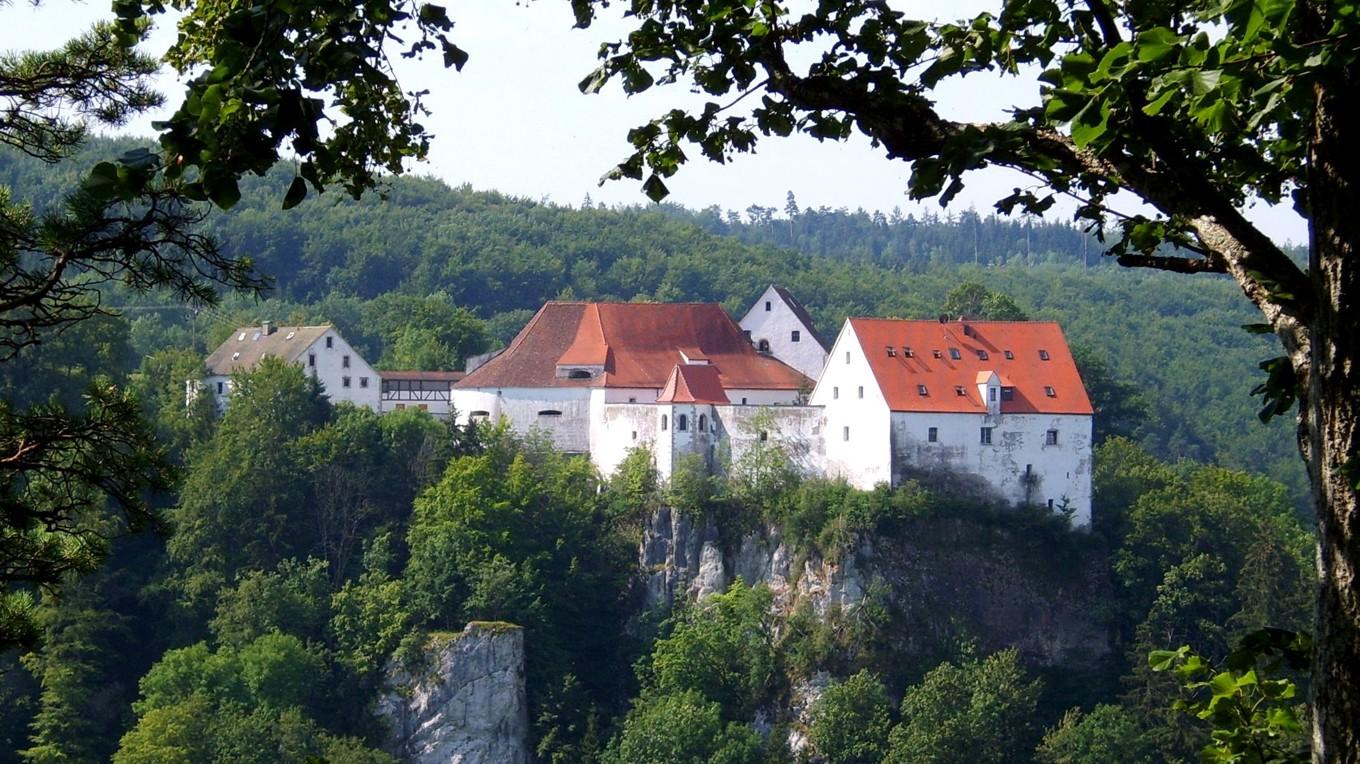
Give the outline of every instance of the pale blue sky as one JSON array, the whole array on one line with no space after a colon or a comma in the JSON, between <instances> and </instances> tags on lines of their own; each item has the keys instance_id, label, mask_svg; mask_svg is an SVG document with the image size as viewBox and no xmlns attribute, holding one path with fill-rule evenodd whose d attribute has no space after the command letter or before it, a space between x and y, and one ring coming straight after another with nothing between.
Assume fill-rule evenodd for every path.
<instances>
[{"instance_id":1,"label":"pale blue sky","mask_svg":"<svg viewBox=\"0 0 1360 764\"><path fill-rule=\"evenodd\" d=\"M435 114L424 121L436 134L429 163L413 168L451 183L575 205L588 194L597 202L639 204L646 201L635 184L627 180L596 187L600 175L627 155L626 131L677 103L702 103L675 86L629 100L614 87L594 96L581 96L575 84L595 66L595 51L600 41L619 37L622 25L605 22L589 30L573 30L568 4L559 0L457 0L448 4L457 40L472 56L462 73L447 71L433 63L406 66L400 74L408 89L430 89L427 102ZM939 207L909 203L904 194L908 165L887 159L859 136L841 145L797 137L762 141L756 155L746 155L723 167L697 159L668 182L674 201L697 209L713 205L740 211L753 204L783 209L786 193L792 189L801 205L913 211ZM105 1L46 0L40 7L24 4L0 8L0 49L10 51L55 45L108 12ZM1005 106L1037 102L1037 88L1030 80L970 78L965 86L955 85L939 93L941 110L955 119L999 119ZM985 215L994 200L1016 186L1032 185L1032 181L1008 171L991 170L968 177L969 187L949 209L975 207ZM1258 208L1248 212L1276 240L1303 241L1306 235L1302 221L1290 211ZM991 5L983 0L927 0L903 6L928 15L963 15ZM150 44L154 53L167 47L174 32L160 28ZM162 81L172 103L177 96L174 80L167 76ZM149 117L129 127L148 133Z\"/></svg>"}]
</instances>

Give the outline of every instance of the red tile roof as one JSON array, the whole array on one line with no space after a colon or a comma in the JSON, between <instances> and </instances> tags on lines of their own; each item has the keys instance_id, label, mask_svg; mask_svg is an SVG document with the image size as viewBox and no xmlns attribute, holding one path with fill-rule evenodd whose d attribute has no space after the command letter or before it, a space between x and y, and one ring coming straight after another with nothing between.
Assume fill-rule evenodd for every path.
<instances>
[{"instance_id":1,"label":"red tile roof","mask_svg":"<svg viewBox=\"0 0 1360 764\"><path fill-rule=\"evenodd\" d=\"M723 405L729 404L730 400L724 391L718 371L714 366L696 364L676 364L657 402L714 404Z\"/></svg>"},{"instance_id":2,"label":"red tile roof","mask_svg":"<svg viewBox=\"0 0 1360 764\"><path fill-rule=\"evenodd\" d=\"M756 351L730 316L717 304L584 303L552 302L545 304L503 352L456 383L458 388L521 387L568 387L663 388L677 363L684 363L681 352L698 353L715 367L725 389L796 389L807 382L806 377L784 363ZM588 379L571 379L557 376L557 365L587 367L602 366L605 372Z\"/></svg>"},{"instance_id":3,"label":"red tile roof","mask_svg":"<svg viewBox=\"0 0 1360 764\"><path fill-rule=\"evenodd\" d=\"M849 321L891 410L909 412L985 413L986 407L976 386L994 371L1005 385L1014 387L1013 399L1000 401L1002 413L1093 414L1092 407L1060 326L1052 322L952 321L853 318ZM959 359L953 358L950 350L958 350ZM928 394L920 395L920 386L924 385ZM1046 388L1053 389L1054 396L1047 395ZM1041 359L1041 350L1047 354L1048 360Z\"/></svg>"}]
</instances>

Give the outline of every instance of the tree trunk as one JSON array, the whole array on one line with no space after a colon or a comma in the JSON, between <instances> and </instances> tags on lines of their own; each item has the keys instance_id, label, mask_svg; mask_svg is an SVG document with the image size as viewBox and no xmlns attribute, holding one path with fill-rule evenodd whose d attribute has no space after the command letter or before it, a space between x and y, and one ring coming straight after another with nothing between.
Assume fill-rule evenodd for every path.
<instances>
[{"instance_id":1,"label":"tree trunk","mask_svg":"<svg viewBox=\"0 0 1360 764\"><path fill-rule=\"evenodd\" d=\"M1316 646L1313 670L1313 756L1315 762L1360 764L1360 506L1356 486L1360 474L1357 435L1360 422L1360 327L1357 323L1356 302L1360 294L1360 204L1360 155L1349 142L1360 135L1360 116L1356 111L1356 87L1340 83L1316 89L1317 107L1310 157L1308 196L1311 209L1310 275L1315 311L1309 323L1310 344L1307 368L1299 369L1301 390L1299 441L1310 474L1318 524L1318 600Z\"/></svg>"}]
</instances>

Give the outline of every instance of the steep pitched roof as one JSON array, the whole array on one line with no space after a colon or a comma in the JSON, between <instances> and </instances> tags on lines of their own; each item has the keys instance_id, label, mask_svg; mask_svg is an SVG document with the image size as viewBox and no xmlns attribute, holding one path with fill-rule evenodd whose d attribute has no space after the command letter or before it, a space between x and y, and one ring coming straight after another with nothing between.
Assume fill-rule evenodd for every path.
<instances>
[{"instance_id":1,"label":"steep pitched roof","mask_svg":"<svg viewBox=\"0 0 1360 764\"><path fill-rule=\"evenodd\" d=\"M715 404L722 405L730 404L730 400L724 391L718 370L713 366L697 364L676 364L662 392L658 398L658 402Z\"/></svg>"},{"instance_id":2,"label":"steep pitched roof","mask_svg":"<svg viewBox=\"0 0 1360 764\"><path fill-rule=\"evenodd\" d=\"M808 330L812 337L824 350L829 352L831 346L816 328L814 321L803 305L785 288L776 284L770 285L784 302L785 301L798 319Z\"/></svg>"},{"instance_id":3,"label":"steep pitched roof","mask_svg":"<svg viewBox=\"0 0 1360 764\"><path fill-rule=\"evenodd\" d=\"M1014 387L1013 397L1000 401L1002 413L1093 414L1093 409L1060 326L1052 322L950 321L851 318L848 323L863 350L891 411L981 413L987 410L976 386L996 372L1003 386Z\"/></svg>"},{"instance_id":4,"label":"steep pitched roof","mask_svg":"<svg viewBox=\"0 0 1360 764\"><path fill-rule=\"evenodd\" d=\"M204 362L210 375L229 375L238 370L254 368L265 356L277 357L289 362L296 362L301 354L333 327L329 325L314 326L280 326L266 335L261 326L239 327Z\"/></svg>"},{"instance_id":5,"label":"steep pitched roof","mask_svg":"<svg viewBox=\"0 0 1360 764\"><path fill-rule=\"evenodd\" d=\"M504 352L469 373L456 387L463 388L515 387L605 387L662 389L677 363L684 363L682 351L692 359L703 358L713 365L726 389L796 389L809 381L800 372L773 358L756 353L740 329L719 304L675 304L550 302L544 305ZM604 372L586 380L558 377L557 365L602 367Z\"/></svg>"}]
</instances>

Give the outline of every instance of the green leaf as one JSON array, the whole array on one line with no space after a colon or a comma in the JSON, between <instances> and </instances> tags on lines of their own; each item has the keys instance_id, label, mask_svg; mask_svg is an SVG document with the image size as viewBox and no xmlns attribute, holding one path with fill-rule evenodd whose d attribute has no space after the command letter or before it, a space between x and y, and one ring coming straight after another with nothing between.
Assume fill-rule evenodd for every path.
<instances>
[{"instance_id":1,"label":"green leaf","mask_svg":"<svg viewBox=\"0 0 1360 764\"><path fill-rule=\"evenodd\" d=\"M1205 95L1217 88L1223 73L1221 69L1210 69L1208 70L1198 69L1192 71L1190 78L1192 91L1197 95Z\"/></svg>"},{"instance_id":2,"label":"green leaf","mask_svg":"<svg viewBox=\"0 0 1360 764\"><path fill-rule=\"evenodd\" d=\"M282 209L286 210L291 209L299 204L306 198L307 192L306 181L300 176L294 178L289 187L283 200Z\"/></svg>"},{"instance_id":3,"label":"green leaf","mask_svg":"<svg viewBox=\"0 0 1360 764\"><path fill-rule=\"evenodd\" d=\"M469 55L463 50L454 44L447 41L443 41L443 58L445 67L453 66L459 72L469 59Z\"/></svg>"},{"instance_id":4,"label":"green leaf","mask_svg":"<svg viewBox=\"0 0 1360 764\"><path fill-rule=\"evenodd\" d=\"M643 192L654 202L659 202L669 195L669 191L662 180L655 174L651 174L643 185Z\"/></svg>"},{"instance_id":5,"label":"green leaf","mask_svg":"<svg viewBox=\"0 0 1360 764\"><path fill-rule=\"evenodd\" d=\"M1160 61L1175 54L1183 39L1167 27L1158 27L1144 31L1137 36L1137 57L1140 62L1150 63Z\"/></svg>"},{"instance_id":6,"label":"green leaf","mask_svg":"<svg viewBox=\"0 0 1360 764\"><path fill-rule=\"evenodd\" d=\"M1074 142L1078 148L1084 148L1099 138L1107 131L1110 112L1107 102L1099 99L1093 99L1073 118L1071 133Z\"/></svg>"}]
</instances>

